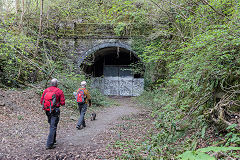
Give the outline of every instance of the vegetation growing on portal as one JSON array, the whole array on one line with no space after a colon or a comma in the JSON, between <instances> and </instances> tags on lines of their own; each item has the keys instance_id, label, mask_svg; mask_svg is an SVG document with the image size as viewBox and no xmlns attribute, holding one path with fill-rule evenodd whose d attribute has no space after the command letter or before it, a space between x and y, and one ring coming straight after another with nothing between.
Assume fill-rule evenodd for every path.
<instances>
[{"instance_id":1,"label":"vegetation growing on portal","mask_svg":"<svg viewBox=\"0 0 240 160\"><path fill-rule=\"evenodd\" d=\"M240 97L239 93L240 85L240 2L233 0L174 0L170 1L164 0L102 0L90 1L84 0L80 1L52 0L45 1L41 0L32 1L16 0L17 4L12 4L12 11L5 5L1 5L0 38L0 79L2 87L19 87L23 85L32 86L37 83L45 85L45 80L53 76L63 79L69 97L75 85L83 76L77 77L74 74L77 69L74 64L58 45L56 38L63 35L79 35L84 31L83 35L93 35L91 29L97 32L95 24L104 25L109 23L111 28L110 32L121 38L126 35L132 39L134 50L145 64L146 69L144 73L146 92L138 99L144 106L148 106L153 110L152 115L155 119L155 125L157 132L150 132L147 140L138 143L136 148L128 148L126 154L123 154L123 158L133 157L155 159L169 159L178 157L180 159L199 159L203 157L210 159L214 157L219 159L230 158L239 158L239 148L231 148L240 145L239 129L240 105ZM96 105L105 100L96 93ZM90 31L82 28L85 24L91 24ZM135 142L131 142L126 142L131 146L136 146ZM210 141L212 135L218 137ZM198 149L209 146L215 146L210 148ZM140 38L133 35L145 35ZM142 151L147 154L141 155ZM238 150L229 152L227 150Z\"/></svg>"}]
</instances>

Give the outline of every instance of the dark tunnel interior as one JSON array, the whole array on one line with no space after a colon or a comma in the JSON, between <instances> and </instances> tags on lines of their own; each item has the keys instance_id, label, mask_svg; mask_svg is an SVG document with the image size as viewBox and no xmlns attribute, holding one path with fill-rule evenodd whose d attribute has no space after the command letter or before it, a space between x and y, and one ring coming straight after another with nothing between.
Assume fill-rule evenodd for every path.
<instances>
[{"instance_id":1,"label":"dark tunnel interior","mask_svg":"<svg viewBox=\"0 0 240 160\"><path fill-rule=\"evenodd\" d=\"M122 67L129 68L129 65L140 62L140 60L135 54L128 50L123 48L113 47L108 47L99 50L84 60L84 61L81 65L81 67L86 74L87 75L93 77L100 77L104 76L104 69L111 67L115 67L114 68L118 67ZM133 74L131 75L135 78L140 78L143 76L139 74Z\"/></svg>"}]
</instances>

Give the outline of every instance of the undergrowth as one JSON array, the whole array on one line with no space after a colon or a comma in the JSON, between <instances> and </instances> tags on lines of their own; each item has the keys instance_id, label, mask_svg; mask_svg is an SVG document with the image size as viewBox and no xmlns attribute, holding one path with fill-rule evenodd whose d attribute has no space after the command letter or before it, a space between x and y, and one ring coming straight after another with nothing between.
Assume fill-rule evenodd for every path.
<instances>
[{"instance_id":1,"label":"undergrowth","mask_svg":"<svg viewBox=\"0 0 240 160\"><path fill-rule=\"evenodd\" d=\"M176 8L168 10L165 7L167 13L166 18L172 22L168 30L156 29L154 38L149 43L137 41L135 48L140 51L139 55L146 65L145 78L146 91L138 98L138 102L143 105L152 109L152 115L155 120L155 127L158 131L153 134L147 144L147 150L143 144L141 149L150 151L147 157L142 157L142 159L222 159L237 159L240 148L233 148L239 146L239 125L234 116L239 114L239 95L240 83L239 79L240 67L240 31L239 2L230 0L225 1L211 0L205 3L195 2L194 4L183 1L179 2L180 7L185 7L186 10ZM156 5L162 12L161 4ZM169 36L162 35L163 32Z\"/></svg>"},{"instance_id":2,"label":"undergrowth","mask_svg":"<svg viewBox=\"0 0 240 160\"><path fill-rule=\"evenodd\" d=\"M91 97L92 105L93 109L95 107L107 107L111 106L116 103L115 102L102 94L99 90L91 87L91 80L86 79L84 75L76 74L67 74L69 73L63 74L64 73L56 75L56 77L59 82L58 88L62 89L62 90L64 93L66 106L68 107L72 107L77 109L76 100L73 94L73 92L76 92L81 86L81 81L85 80L86 82L87 80L87 89L89 90ZM49 87L50 83L50 80L46 81L43 81L42 84L45 88L43 88L37 91L39 95L41 95L46 87Z\"/></svg>"},{"instance_id":3,"label":"undergrowth","mask_svg":"<svg viewBox=\"0 0 240 160\"><path fill-rule=\"evenodd\" d=\"M148 156L149 159L157 159L161 158L166 159L170 159L178 157L177 159L187 159L186 157L191 156L196 158L189 158L192 159L201 159L209 157L208 152L203 149L198 149L210 146L219 146L211 148L212 155L225 157L230 157L234 159L240 158L238 155L240 148L233 148L239 146L240 142L240 134L235 130L234 125L228 128L230 132L228 134L224 133L220 133L218 129L210 126L212 125L206 122L206 120L202 114L204 107L200 107L196 113L192 114L188 114L178 106L178 97L170 95L165 91L161 90L162 91L149 92L145 92L142 97L138 97L138 103L149 107L153 109L152 116L155 120L155 128L159 131L152 134L151 140L145 141L147 148L142 145L142 150L149 150L152 152ZM213 159L213 157L207 159Z\"/></svg>"}]
</instances>

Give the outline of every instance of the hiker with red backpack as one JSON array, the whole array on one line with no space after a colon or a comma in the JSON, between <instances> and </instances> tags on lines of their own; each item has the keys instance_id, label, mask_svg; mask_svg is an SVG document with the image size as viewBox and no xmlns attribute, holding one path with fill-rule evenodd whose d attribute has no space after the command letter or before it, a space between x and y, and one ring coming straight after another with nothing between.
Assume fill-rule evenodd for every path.
<instances>
[{"instance_id":1,"label":"hiker with red backpack","mask_svg":"<svg viewBox=\"0 0 240 160\"><path fill-rule=\"evenodd\" d=\"M46 149L51 149L55 148L56 140L56 136L57 126L59 121L60 113L60 105L63 106L65 105L65 98L62 90L58 88L57 89L58 84L58 80L56 79L52 79L50 85L51 83L51 86L44 90L40 102L43 106L43 111L44 109L48 118L48 123L50 124L50 128L46 146Z\"/></svg>"},{"instance_id":2,"label":"hiker with red backpack","mask_svg":"<svg viewBox=\"0 0 240 160\"><path fill-rule=\"evenodd\" d=\"M82 81L81 84L81 88L78 89L75 95L76 100L78 104L80 115L80 117L77 124L76 128L80 130L80 129L84 129L82 128L86 127L86 125L84 117L87 110L88 105L88 103L90 108L91 104L91 97L89 92L86 88L86 83L87 85L86 81Z\"/></svg>"}]
</instances>

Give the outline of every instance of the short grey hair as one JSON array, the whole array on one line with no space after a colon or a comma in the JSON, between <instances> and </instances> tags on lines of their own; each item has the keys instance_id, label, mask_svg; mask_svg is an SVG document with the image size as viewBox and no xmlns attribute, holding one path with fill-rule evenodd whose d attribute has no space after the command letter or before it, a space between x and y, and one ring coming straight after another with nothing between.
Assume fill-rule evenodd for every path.
<instances>
[{"instance_id":1,"label":"short grey hair","mask_svg":"<svg viewBox=\"0 0 240 160\"><path fill-rule=\"evenodd\" d=\"M81 84L82 87L86 87L86 83L87 85L86 81L82 81Z\"/></svg>"},{"instance_id":2,"label":"short grey hair","mask_svg":"<svg viewBox=\"0 0 240 160\"><path fill-rule=\"evenodd\" d=\"M53 79L52 79L50 83L52 85L50 86L55 86L55 88L58 84L58 80L55 78Z\"/></svg>"}]
</instances>

